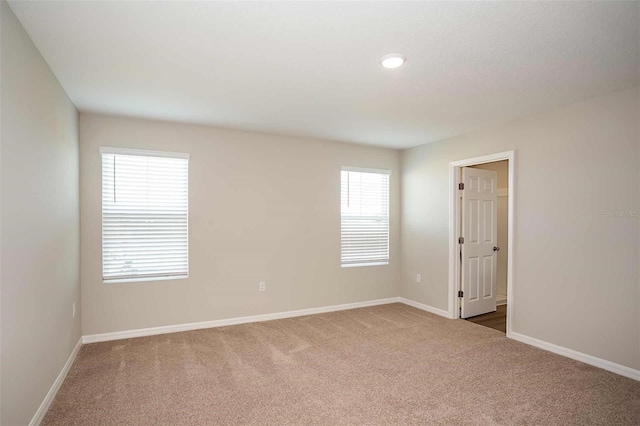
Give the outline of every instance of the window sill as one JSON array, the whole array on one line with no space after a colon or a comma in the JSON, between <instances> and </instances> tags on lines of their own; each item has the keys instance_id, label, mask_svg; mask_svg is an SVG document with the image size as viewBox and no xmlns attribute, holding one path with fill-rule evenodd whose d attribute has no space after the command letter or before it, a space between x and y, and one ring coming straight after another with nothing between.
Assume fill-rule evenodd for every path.
<instances>
[{"instance_id":1,"label":"window sill","mask_svg":"<svg viewBox=\"0 0 640 426\"><path fill-rule=\"evenodd\" d=\"M176 280L180 280L189 278L189 275L177 275L175 276L155 276L135 278L107 279L103 279L103 284L125 283L140 282L159 281Z\"/></svg>"},{"instance_id":2,"label":"window sill","mask_svg":"<svg viewBox=\"0 0 640 426\"><path fill-rule=\"evenodd\" d=\"M342 264L341 267L344 268L364 267L369 266L382 266L387 265L389 264L388 260L387 262L377 262L367 263L347 264Z\"/></svg>"}]
</instances>

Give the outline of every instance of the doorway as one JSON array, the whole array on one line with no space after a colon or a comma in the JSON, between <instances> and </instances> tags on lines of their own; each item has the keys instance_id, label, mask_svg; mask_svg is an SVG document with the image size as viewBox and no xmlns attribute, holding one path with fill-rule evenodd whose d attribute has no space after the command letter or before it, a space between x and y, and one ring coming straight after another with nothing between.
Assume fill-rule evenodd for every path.
<instances>
[{"instance_id":1,"label":"doorway","mask_svg":"<svg viewBox=\"0 0 640 426\"><path fill-rule=\"evenodd\" d=\"M464 318L476 323L506 332L510 337L513 309L513 241L514 169L514 151L509 151L450 163L450 226L449 317L454 318Z\"/></svg>"}]
</instances>

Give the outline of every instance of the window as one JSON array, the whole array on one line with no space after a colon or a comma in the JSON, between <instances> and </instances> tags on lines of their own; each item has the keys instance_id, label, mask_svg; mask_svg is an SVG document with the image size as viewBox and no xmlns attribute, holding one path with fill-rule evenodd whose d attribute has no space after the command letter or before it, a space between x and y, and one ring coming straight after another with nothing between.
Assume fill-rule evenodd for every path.
<instances>
[{"instance_id":1,"label":"window","mask_svg":"<svg viewBox=\"0 0 640 426\"><path fill-rule=\"evenodd\" d=\"M102 253L104 282L115 282L183 278L188 277L188 154L167 153L107 148L102 148Z\"/></svg>"},{"instance_id":2,"label":"window","mask_svg":"<svg viewBox=\"0 0 640 426\"><path fill-rule=\"evenodd\" d=\"M342 267L375 265L388 264L389 258L389 185L390 171L384 170L343 167L341 174L341 261Z\"/></svg>"}]
</instances>

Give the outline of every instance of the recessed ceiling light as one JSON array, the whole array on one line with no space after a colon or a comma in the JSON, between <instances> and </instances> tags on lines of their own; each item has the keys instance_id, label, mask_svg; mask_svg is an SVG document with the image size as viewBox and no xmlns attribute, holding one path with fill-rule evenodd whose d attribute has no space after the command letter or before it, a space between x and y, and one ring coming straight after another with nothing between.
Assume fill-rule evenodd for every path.
<instances>
[{"instance_id":1,"label":"recessed ceiling light","mask_svg":"<svg viewBox=\"0 0 640 426\"><path fill-rule=\"evenodd\" d=\"M400 54L390 54L383 56L380 60L381 65L386 68L395 68L399 67L405 63L406 59L405 55Z\"/></svg>"}]
</instances>

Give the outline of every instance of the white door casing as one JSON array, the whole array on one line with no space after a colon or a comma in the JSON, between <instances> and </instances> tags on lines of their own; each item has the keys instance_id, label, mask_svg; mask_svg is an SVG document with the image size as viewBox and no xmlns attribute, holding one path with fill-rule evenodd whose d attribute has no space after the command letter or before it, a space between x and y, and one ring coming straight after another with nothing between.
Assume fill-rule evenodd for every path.
<instances>
[{"instance_id":1,"label":"white door casing","mask_svg":"<svg viewBox=\"0 0 640 426\"><path fill-rule=\"evenodd\" d=\"M497 253L494 249L497 245L497 172L467 167L462 167L462 181L465 187L462 191L462 220L461 235L464 241L461 245L462 271L461 277L463 294L461 304L461 319L496 311L497 263Z\"/></svg>"}]
</instances>

